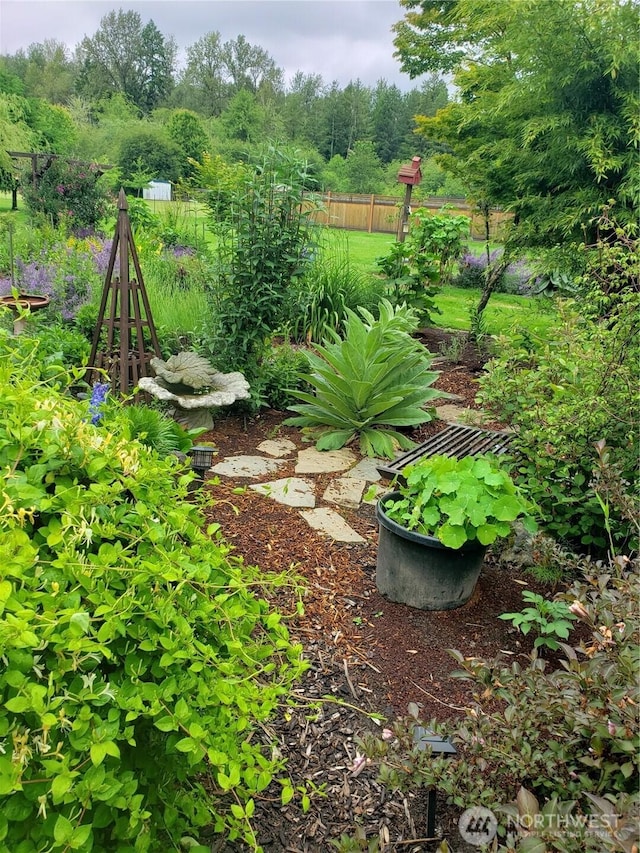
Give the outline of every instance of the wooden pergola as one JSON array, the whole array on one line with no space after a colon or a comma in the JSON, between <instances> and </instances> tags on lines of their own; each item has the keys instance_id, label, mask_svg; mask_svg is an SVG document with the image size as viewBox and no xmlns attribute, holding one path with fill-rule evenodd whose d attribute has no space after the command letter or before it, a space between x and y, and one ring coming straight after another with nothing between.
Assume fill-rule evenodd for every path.
<instances>
[{"instance_id":1,"label":"wooden pergola","mask_svg":"<svg viewBox=\"0 0 640 853\"><path fill-rule=\"evenodd\" d=\"M62 159L68 164L73 165L93 167L97 170L98 175L114 167L110 164L90 163L83 161L68 158L61 155L51 153L31 152L7 151L8 155L13 158L25 158L30 159L31 163L32 182L35 189L38 180L56 159ZM17 209L17 184L12 190L12 209Z\"/></svg>"}]
</instances>

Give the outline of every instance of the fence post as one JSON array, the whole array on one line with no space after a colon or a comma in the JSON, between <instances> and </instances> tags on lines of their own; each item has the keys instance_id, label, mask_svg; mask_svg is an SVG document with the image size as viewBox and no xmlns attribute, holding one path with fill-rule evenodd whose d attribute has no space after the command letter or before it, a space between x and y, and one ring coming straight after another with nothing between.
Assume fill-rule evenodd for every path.
<instances>
[{"instance_id":1,"label":"fence post","mask_svg":"<svg viewBox=\"0 0 640 853\"><path fill-rule=\"evenodd\" d=\"M373 193L370 198L369 214L368 219L368 233L372 233L373 225L373 221L375 201L375 196Z\"/></svg>"}]
</instances>

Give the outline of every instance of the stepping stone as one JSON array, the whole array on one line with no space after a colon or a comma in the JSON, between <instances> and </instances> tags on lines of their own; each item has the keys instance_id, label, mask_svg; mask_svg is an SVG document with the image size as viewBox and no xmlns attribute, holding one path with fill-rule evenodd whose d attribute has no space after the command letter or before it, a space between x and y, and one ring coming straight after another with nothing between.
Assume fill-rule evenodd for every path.
<instances>
[{"instance_id":1,"label":"stepping stone","mask_svg":"<svg viewBox=\"0 0 640 853\"><path fill-rule=\"evenodd\" d=\"M436 414L439 419L451 423L464 424L470 410L464 407L459 406L452 403L449 403L436 407Z\"/></svg>"},{"instance_id":2,"label":"stepping stone","mask_svg":"<svg viewBox=\"0 0 640 853\"><path fill-rule=\"evenodd\" d=\"M266 440L260 443L257 447L258 450L272 457L283 458L289 456L296 451L297 448L294 442L293 442L288 439L280 439L278 440Z\"/></svg>"},{"instance_id":3,"label":"stepping stone","mask_svg":"<svg viewBox=\"0 0 640 853\"><path fill-rule=\"evenodd\" d=\"M365 539L349 526L343 518L338 513L331 509L327 508L319 508L315 509L300 511L300 515L305 519L312 529L329 536L336 541L348 543L364 543Z\"/></svg>"},{"instance_id":4,"label":"stepping stone","mask_svg":"<svg viewBox=\"0 0 640 853\"><path fill-rule=\"evenodd\" d=\"M318 451L315 447L299 451L297 464L294 471L299 474L328 473L343 471L353 466L357 458L351 451L344 449L333 451Z\"/></svg>"},{"instance_id":5,"label":"stepping stone","mask_svg":"<svg viewBox=\"0 0 640 853\"><path fill-rule=\"evenodd\" d=\"M315 507L315 500L314 483L301 478L293 478L289 477L270 482L251 485L249 488L272 499L281 504L294 507Z\"/></svg>"},{"instance_id":6,"label":"stepping stone","mask_svg":"<svg viewBox=\"0 0 640 853\"><path fill-rule=\"evenodd\" d=\"M446 404L436 407L437 417L441 420L456 424L481 426L485 422L490 422L489 416L484 412L480 410L463 407L453 404Z\"/></svg>"},{"instance_id":7,"label":"stepping stone","mask_svg":"<svg viewBox=\"0 0 640 853\"><path fill-rule=\"evenodd\" d=\"M327 502L336 504L340 506L353 507L358 507L367 484L366 479L357 479L349 476L332 480L324 493L323 498Z\"/></svg>"},{"instance_id":8,"label":"stepping stone","mask_svg":"<svg viewBox=\"0 0 640 853\"><path fill-rule=\"evenodd\" d=\"M377 466L381 465L381 460L369 457L365 457L352 468L348 472L345 476L349 478L363 479L369 482L375 482L381 479L381 476Z\"/></svg>"},{"instance_id":9,"label":"stepping stone","mask_svg":"<svg viewBox=\"0 0 640 853\"><path fill-rule=\"evenodd\" d=\"M210 469L213 473L221 474L228 477L243 477L254 478L277 472L286 463L283 461L256 456L230 456L218 463Z\"/></svg>"}]
</instances>

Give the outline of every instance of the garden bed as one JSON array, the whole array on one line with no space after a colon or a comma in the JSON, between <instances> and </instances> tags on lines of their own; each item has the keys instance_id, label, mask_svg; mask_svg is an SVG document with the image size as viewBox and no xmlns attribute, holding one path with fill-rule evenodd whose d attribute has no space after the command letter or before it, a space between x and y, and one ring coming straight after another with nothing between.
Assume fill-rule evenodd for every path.
<instances>
[{"instance_id":1,"label":"garden bed","mask_svg":"<svg viewBox=\"0 0 640 853\"><path fill-rule=\"evenodd\" d=\"M462 718L472 699L470 683L450 677L457 665L447 650L454 648L469 656L526 656L533 643L497 617L502 613L521 610L524 587L550 595L519 569L501 564L497 553L489 553L473 598L460 609L441 612L421 611L387 601L378 593L375 582L377 531L373 504L342 512L351 526L366 539L363 545L338 544L310 530L297 511L252 492L234 493L239 484L225 480L207 485L217 504L207 512L211 521L220 523L225 538L244 559L266 570L295 572L305 581L304 616L289 619L290 631L301 642L311 666L293 698L294 704L262 731L265 742L285 755L295 784L303 785L307 779L325 792L312 798L309 813L303 814L299 798L282 807L277 791L256 805L255 827L266 853L281 851L328 851L330 841L361 826L368 836L378 836L385 845L382 850L418 851L432 849L426 841L426 794L386 791L376 781L375 767L365 767L355 776L356 736L377 727L366 715L374 711L389 720L406 714L409 702L418 704L423 719L453 720ZM301 448L306 446L298 430L282 425L288 414L267 409L252 419L231 415L218 418L213 431L202 438L216 443L220 457L252 452L266 438L288 438ZM437 387L464 398L464 405L474 407L477 354L470 350L470 360L459 364L442 363ZM439 829L462 851L456 825L458 810L438 807ZM285 588L273 604L288 613L295 613L295 596ZM418 441L446 425L436 421L414 435ZM293 476L293 462L278 475ZM319 712L311 704L323 697L334 697L320 703ZM325 487L320 475L317 494Z\"/></svg>"}]
</instances>

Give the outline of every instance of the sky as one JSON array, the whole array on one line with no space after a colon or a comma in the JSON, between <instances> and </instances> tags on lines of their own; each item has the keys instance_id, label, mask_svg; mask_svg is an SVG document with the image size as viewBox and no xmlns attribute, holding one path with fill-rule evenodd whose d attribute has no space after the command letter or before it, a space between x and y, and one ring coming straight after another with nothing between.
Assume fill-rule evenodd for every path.
<instances>
[{"instance_id":1,"label":"sky","mask_svg":"<svg viewBox=\"0 0 640 853\"><path fill-rule=\"evenodd\" d=\"M73 50L84 37L95 35L103 16L112 10L135 11L140 14L143 25L151 19L165 37L173 36L179 48L179 57L184 57L185 49L207 33L217 31L225 42L242 34L252 44L264 48L284 71L287 83L296 71L320 74L326 83L336 80L342 88L358 78L366 86L374 86L379 79L384 79L404 90L419 87L421 80L412 80L400 71L399 61L394 58L392 25L403 18L403 10L398 0L143 0L138 2L91 0L0 0L0 54L11 54L32 44L51 39L64 43Z\"/></svg>"}]
</instances>

